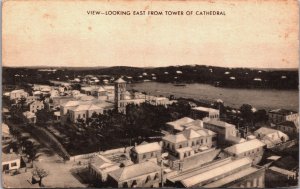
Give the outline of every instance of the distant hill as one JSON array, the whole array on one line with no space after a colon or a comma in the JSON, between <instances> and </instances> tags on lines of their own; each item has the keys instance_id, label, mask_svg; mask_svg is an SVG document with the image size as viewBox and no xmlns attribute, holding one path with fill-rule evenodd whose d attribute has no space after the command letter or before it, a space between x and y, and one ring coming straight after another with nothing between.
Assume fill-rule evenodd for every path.
<instances>
[{"instance_id":1,"label":"distant hill","mask_svg":"<svg viewBox=\"0 0 300 189\"><path fill-rule=\"evenodd\" d=\"M32 82L30 83L52 80L60 80L65 81L79 77L77 76L83 77L86 75L91 75L102 77L114 78L123 76L125 80L132 82L141 82L145 80L150 80L159 82L178 83L202 83L214 85L220 87L249 88L260 88L283 89L298 89L298 69L269 69L247 68L236 68L220 67L201 65L184 65L182 66L154 67L134 67L126 66L104 67L40 67L25 67L21 68L3 67L3 83L12 84L18 81L18 78L14 75L20 75L22 82Z\"/></svg>"}]
</instances>

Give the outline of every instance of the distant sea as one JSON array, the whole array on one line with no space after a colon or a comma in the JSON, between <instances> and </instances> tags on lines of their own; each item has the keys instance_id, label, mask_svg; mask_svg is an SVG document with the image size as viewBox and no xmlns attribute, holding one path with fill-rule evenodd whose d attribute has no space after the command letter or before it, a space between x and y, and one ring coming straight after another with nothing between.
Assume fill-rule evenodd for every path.
<instances>
[{"instance_id":1,"label":"distant sea","mask_svg":"<svg viewBox=\"0 0 300 189\"><path fill-rule=\"evenodd\" d=\"M239 108L243 104L249 104L258 109L265 109L267 110L279 108L283 108L292 110L297 111L299 110L299 90L283 90L261 89L241 89L225 88L215 87L210 85L204 84L186 84L186 86L175 86L170 83L145 82L143 83L128 84L128 89L133 89L137 90L141 92L146 92L153 95L160 95L168 97L173 94L176 97L192 98L196 99L211 100L222 99L225 105L226 106L230 106L235 108Z\"/></svg>"}]
</instances>

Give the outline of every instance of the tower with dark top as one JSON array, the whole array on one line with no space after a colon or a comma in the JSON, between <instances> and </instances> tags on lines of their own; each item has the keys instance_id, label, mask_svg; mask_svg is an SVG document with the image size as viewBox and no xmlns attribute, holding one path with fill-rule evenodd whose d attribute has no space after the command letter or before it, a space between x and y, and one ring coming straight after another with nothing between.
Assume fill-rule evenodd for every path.
<instances>
[{"instance_id":1,"label":"tower with dark top","mask_svg":"<svg viewBox=\"0 0 300 189\"><path fill-rule=\"evenodd\" d=\"M126 81L125 81L121 78L117 79L114 83L115 83L115 106L116 110L120 113L124 113L125 114L126 109L125 109L126 107L125 102L124 104L126 89Z\"/></svg>"}]
</instances>

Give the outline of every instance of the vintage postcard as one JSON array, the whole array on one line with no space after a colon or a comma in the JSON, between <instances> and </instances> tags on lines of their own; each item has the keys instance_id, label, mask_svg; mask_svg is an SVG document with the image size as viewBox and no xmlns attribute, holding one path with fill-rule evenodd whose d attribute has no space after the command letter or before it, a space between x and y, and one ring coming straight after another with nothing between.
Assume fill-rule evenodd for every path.
<instances>
[{"instance_id":1,"label":"vintage postcard","mask_svg":"<svg viewBox=\"0 0 300 189\"><path fill-rule=\"evenodd\" d=\"M298 70L299 58L299 6L297 0L199 0L151 0L147 1L131 0L86 0L5 0L2 4L2 123L2 187L7 188L146 188L159 187L182 188L198 187L203 188L278 188L282 187L297 188L299 177L299 78Z\"/></svg>"}]
</instances>

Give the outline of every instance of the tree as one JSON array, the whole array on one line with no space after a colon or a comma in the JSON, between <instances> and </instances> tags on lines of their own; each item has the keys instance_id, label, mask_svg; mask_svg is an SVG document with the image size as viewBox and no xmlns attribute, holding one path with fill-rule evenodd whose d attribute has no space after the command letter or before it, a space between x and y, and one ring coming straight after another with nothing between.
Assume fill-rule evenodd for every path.
<instances>
[{"instance_id":1,"label":"tree","mask_svg":"<svg viewBox=\"0 0 300 189\"><path fill-rule=\"evenodd\" d=\"M38 177L39 179L39 186L42 186L42 179L48 176L49 174L49 172L41 168L37 167L35 167L32 171L32 176L34 177Z\"/></svg>"},{"instance_id":2,"label":"tree","mask_svg":"<svg viewBox=\"0 0 300 189\"><path fill-rule=\"evenodd\" d=\"M262 109L260 110L256 110L258 111L254 112L254 122L266 122L268 120L268 116L266 110Z\"/></svg>"},{"instance_id":3,"label":"tree","mask_svg":"<svg viewBox=\"0 0 300 189\"><path fill-rule=\"evenodd\" d=\"M251 122L253 121L254 115L252 109L253 107L251 105L247 104L243 104L240 108L242 118L246 121Z\"/></svg>"},{"instance_id":4,"label":"tree","mask_svg":"<svg viewBox=\"0 0 300 189\"><path fill-rule=\"evenodd\" d=\"M84 119L80 118L77 118L76 126L79 128L85 128L86 126Z\"/></svg>"},{"instance_id":5,"label":"tree","mask_svg":"<svg viewBox=\"0 0 300 189\"><path fill-rule=\"evenodd\" d=\"M38 152L38 147L35 147L31 144L27 144L27 146L25 148L25 153L27 154L29 161L31 161L33 167L33 162L38 159L38 158L42 155L38 153L39 151Z\"/></svg>"},{"instance_id":6,"label":"tree","mask_svg":"<svg viewBox=\"0 0 300 189\"><path fill-rule=\"evenodd\" d=\"M52 115L49 111L45 109L40 109L42 110L38 110L36 113L36 115L37 125L41 125L40 126L45 124L49 121L52 116Z\"/></svg>"}]
</instances>

